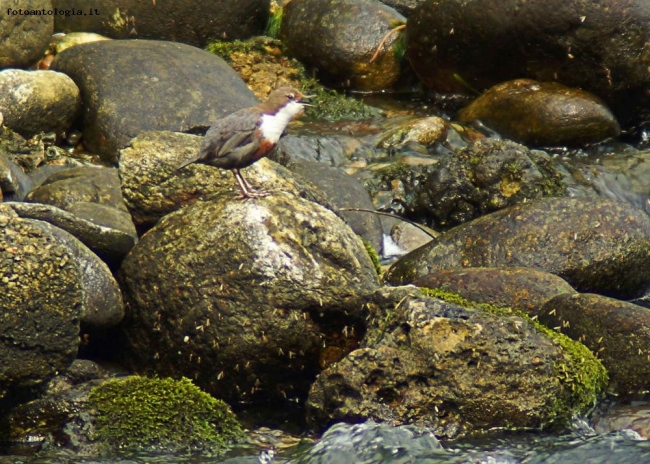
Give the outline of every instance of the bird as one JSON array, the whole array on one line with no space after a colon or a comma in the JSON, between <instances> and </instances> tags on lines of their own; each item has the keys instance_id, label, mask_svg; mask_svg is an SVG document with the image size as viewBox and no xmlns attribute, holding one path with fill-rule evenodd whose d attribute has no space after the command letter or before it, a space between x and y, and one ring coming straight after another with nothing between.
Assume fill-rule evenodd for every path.
<instances>
[{"instance_id":1,"label":"bird","mask_svg":"<svg viewBox=\"0 0 650 464\"><path fill-rule=\"evenodd\" d=\"M240 170L256 162L270 153L282 136L289 122L304 113L304 106L311 106L303 101L312 98L291 87L284 86L276 89L270 93L267 100L255 106L239 110L215 122L208 130L198 153L193 157L181 163L176 169L177 171L193 163L200 163L232 171L241 191L242 199L265 197L269 192L255 191L241 174Z\"/></svg>"}]
</instances>

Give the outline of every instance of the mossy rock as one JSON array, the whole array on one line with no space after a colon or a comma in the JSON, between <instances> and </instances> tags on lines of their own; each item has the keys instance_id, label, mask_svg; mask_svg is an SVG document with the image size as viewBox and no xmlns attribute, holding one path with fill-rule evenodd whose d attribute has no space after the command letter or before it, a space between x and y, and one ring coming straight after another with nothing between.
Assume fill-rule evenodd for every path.
<instances>
[{"instance_id":1,"label":"mossy rock","mask_svg":"<svg viewBox=\"0 0 650 464\"><path fill-rule=\"evenodd\" d=\"M279 85L290 85L298 88L306 94L314 95L310 102L311 106L307 108L305 115L332 121L346 119L350 120L365 119L379 116L382 111L356 99L323 87L316 79L309 77L303 65L297 59L285 57L284 46L281 41L268 37L256 37L245 41L238 40L232 41L215 41L207 46L206 50L222 58L229 63L248 85L258 98L264 100L270 91Z\"/></svg>"},{"instance_id":2,"label":"mossy rock","mask_svg":"<svg viewBox=\"0 0 650 464\"><path fill-rule=\"evenodd\" d=\"M562 347L565 354L563 360L557 363L558 380L563 389L563 394L559 395L554 406L555 412L559 419L555 422L561 425L569 422L575 415L582 414L595 404L605 391L609 380L608 372L600 361L585 345L547 327L521 311L489 304L471 302L456 294L437 289L420 288L428 296L457 304L464 307L477 308L499 315L509 314L518 316L528 321L540 332Z\"/></svg>"},{"instance_id":3,"label":"mossy rock","mask_svg":"<svg viewBox=\"0 0 650 464\"><path fill-rule=\"evenodd\" d=\"M89 404L97 411L95 439L111 447L126 449L158 449L173 450L183 448L198 449L223 450L230 444L243 438L243 432L235 416L226 403L213 397L202 391L187 378L176 380L169 378L152 378L133 376L131 377L111 380L94 388L89 395Z\"/></svg>"}]
</instances>

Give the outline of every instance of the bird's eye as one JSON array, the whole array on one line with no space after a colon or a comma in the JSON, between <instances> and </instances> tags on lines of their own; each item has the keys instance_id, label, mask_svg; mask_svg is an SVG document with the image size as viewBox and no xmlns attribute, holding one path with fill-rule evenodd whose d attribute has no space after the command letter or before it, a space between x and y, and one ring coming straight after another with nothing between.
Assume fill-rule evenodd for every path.
<instances>
[{"instance_id":1,"label":"bird's eye","mask_svg":"<svg viewBox=\"0 0 650 464\"><path fill-rule=\"evenodd\" d=\"M287 93L287 98L291 99L289 100L294 100L295 98L295 94L293 93L289 93L288 95Z\"/></svg>"}]
</instances>

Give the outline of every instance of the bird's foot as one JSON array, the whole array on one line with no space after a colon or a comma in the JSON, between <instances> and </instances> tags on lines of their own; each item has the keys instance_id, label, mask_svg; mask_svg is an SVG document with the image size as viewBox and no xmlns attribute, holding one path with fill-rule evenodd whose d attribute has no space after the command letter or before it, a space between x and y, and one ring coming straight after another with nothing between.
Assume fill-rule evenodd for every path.
<instances>
[{"instance_id":1,"label":"bird's foot","mask_svg":"<svg viewBox=\"0 0 650 464\"><path fill-rule=\"evenodd\" d=\"M249 190L243 191L241 192L241 196L238 198L242 200L250 199L263 198L268 196L272 193L268 191L255 191L251 189L247 189Z\"/></svg>"}]
</instances>

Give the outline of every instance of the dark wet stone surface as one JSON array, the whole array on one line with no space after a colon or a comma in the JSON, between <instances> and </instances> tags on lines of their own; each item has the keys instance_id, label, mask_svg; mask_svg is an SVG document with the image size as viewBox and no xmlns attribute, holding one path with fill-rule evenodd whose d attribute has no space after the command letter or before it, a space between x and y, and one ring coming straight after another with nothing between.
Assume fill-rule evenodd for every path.
<instances>
[{"instance_id":1,"label":"dark wet stone surface","mask_svg":"<svg viewBox=\"0 0 650 464\"><path fill-rule=\"evenodd\" d=\"M384 45L382 54L373 63L369 62L383 37L394 27L405 21L404 17L392 8L375 1L363 0L293 0L284 7L280 37L287 46L288 52L316 70L324 81L337 87L348 87L361 90L379 90L391 87L399 78L401 63L395 45L398 40L398 34L393 34Z\"/></svg>"},{"instance_id":2,"label":"dark wet stone surface","mask_svg":"<svg viewBox=\"0 0 650 464\"><path fill-rule=\"evenodd\" d=\"M543 304L555 296L567 293L575 293L572 287L564 280L552 274L529 268L497 268L472 267L468 268L442 270L419 278L412 283L416 286L442 290L457 294L472 302L485 303L506 307L522 311L532 317L537 316Z\"/></svg>"},{"instance_id":3,"label":"dark wet stone surface","mask_svg":"<svg viewBox=\"0 0 650 464\"><path fill-rule=\"evenodd\" d=\"M12 14L8 14L7 8L17 11L51 9L51 0L23 0L19 2L8 2L3 5L4 9L0 26L0 37L2 37L2 47L0 51L0 69L12 67L18 68L32 65L41 58L49 44L54 25L54 17L50 15L36 15Z\"/></svg>"},{"instance_id":4,"label":"dark wet stone surface","mask_svg":"<svg viewBox=\"0 0 650 464\"><path fill-rule=\"evenodd\" d=\"M0 396L4 397L10 389L24 393L42 384L57 373L66 369L75 358L79 341L79 326L83 303L83 290L81 270L66 243L55 236L40 222L20 218L8 207L0 204L0 287L0 307L2 311L0 331L3 335L0 345Z\"/></svg>"},{"instance_id":5,"label":"dark wet stone surface","mask_svg":"<svg viewBox=\"0 0 650 464\"><path fill-rule=\"evenodd\" d=\"M623 399L647 393L650 370L650 309L599 295L589 294L564 294L556 297L547 302L538 313L540 322L583 343L600 358L610 374L610 389Z\"/></svg>"},{"instance_id":6,"label":"dark wet stone surface","mask_svg":"<svg viewBox=\"0 0 650 464\"><path fill-rule=\"evenodd\" d=\"M392 284L404 284L437 270L466 267L531 267L558 275L579 291L599 293L622 298L632 298L641 294L650 282L650 217L643 211L618 201L566 198L548 198L514 206L479 218L450 230L431 243L412 252L395 263L385 275L385 280Z\"/></svg>"},{"instance_id":7,"label":"dark wet stone surface","mask_svg":"<svg viewBox=\"0 0 650 464\"><path fill-rule=\"evenodd\" d=\"M257 100L236 73L220 58L203 50L184 44L160 41L138 40L114 40L89 43L70 48L57 56L50 68L68 74L81 89L85 106L83 139L85 147L112 163L117 163L118 151L128 145L131 139L144 130L161 130L184 131L196 126L210 126L215 120L238 109L255 105Z\"/></svg>"},{"instance_id":8,"label":"dark wet stone surface","mask_svg":"<svg viewBox=\"0 0 650 464\"><path fill-rule=\"evenodd\" d=\"M624 127L648 119L648 66L650 58L644 51L650 35L650 5L642 0L592 2L583 0L532 2L509 0L446 2L427 0L419 5L410 16L407 32L407 51L410 62L425 86L440 92L477 93L503 81L525 77L543 81L555 81L592 92L606 101Z\"/></svg>"},{"instance_id":9,"label":"dark wet stone surface","mask_svg":"<svg viewBox=\"0 0 650 464\"><path fill-rule=\"evenodd\" d=\"M117 39L144 39L167 40L203 47L213 40L226 40L244 39L263 33L269 16L269 0L178 0L168 3L134 0L97 0L92 3L82 0L52 0L53 7L64 10L80 10L87 14L77 15L56 15L55 20L55 30L66 32L95 32ZM90 9L97 10L98 14L89 14Z\"/></svg>"},{"instance_id":10,"label":"dark wet stone surface","mask_svg":"<svg viewBox=\"0 0 650 464\"><path fill-rule=\"evenodd\" d=\"M332 204L338 208L359 208L374 211L374 206L367 192L358 180L340 170L321 163L294 163L290 169L308 180L325 192ZM340 214L355 232L367 241L380 253L382 249L383 232L381 222L378 216L368 212L340 211Z\"/></svg>"},{"instance_id":11,"label":"dark wet stone surface","mask_svg":"<svg viewBox=\"0 0 650 464\"><path fill-rule=\"evenodd\" d=\"M556 82L541 82L525 79L520 79L499 84L491 88L458 113L459 122L470 123L477 120L503 136L528 146L581 146L591 143L596 143L619 135L620 127L614 116L601 100L594 95L579 89L566 87Z\"/></svg>"}]
</instances>

